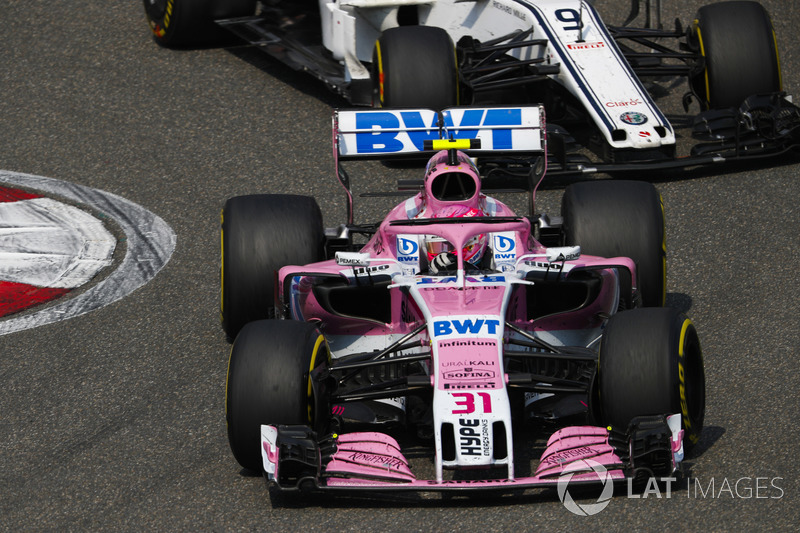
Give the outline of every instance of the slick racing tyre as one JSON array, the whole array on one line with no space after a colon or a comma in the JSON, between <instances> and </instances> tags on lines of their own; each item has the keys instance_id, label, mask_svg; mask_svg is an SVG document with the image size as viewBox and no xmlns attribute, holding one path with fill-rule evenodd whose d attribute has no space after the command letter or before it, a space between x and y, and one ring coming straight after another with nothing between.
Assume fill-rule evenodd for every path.
<instances>
[{"instance_id":1,"label":"slick racing tyre","mask_svg":"<svg viewBox=\"0 0 800 533\"><path fill-rule=\"evenodd\" d=\"M260 447L260 428L261 424L312 425L314 413L312 391L309 379L310 371L328 361L329 354L324 338L312 324L289 320L264 320L250 323L244 327L232 347L229 360L226 389L226 418L230 448L238 463L247 470L260 471L262 467Z\"/></svg>"},{"instance_id":2,"label":"slick racing tyre","mask_svg":"<svg viewBox=\"0 0 800 533\"><path fill-rule=\"evenodd\" d=\"M703 70L691 78L692 89L705 109L715 109L739 106L748 97L755 94L779 92L782 86L779 59L774 31L769 15L761 3L750 1L727 1L700 7L690 38L690 44L702 55L705 65Z\"/></svg>"},{"instance_id":3,"label":"slick racing tyre","mask_svg":"<svg viewBox=\"0 0 800 533\"><path fill-rule=\"evenodd\" d=\"M562 212L566 245L581 245L581 253L609 258L621 256L633 259L637 266L638 286L644 306L663 306L665 301L666 275L666 251L663 203L660 195L653 185L645 182L616 180L579 182L568 186L562 199Z\"/></svg>"},{"instance_id":4,"label":"slick racing tyre","mask_svg":"<svg viewBox=\"0 0 800 533\"><path fill-rule=\"evenodd\" d=\"M678 310L671 308L640 308L615 314L609 321L602 339L598 364L598 385L601 417L604 423L624 431L635 416L681 414L685 431L684 442L687 449L698 443L703 424L705 405L705 381L702 351L697 333L691 321Z\"/></svg>"},{"instance_id":5,"label":"slick racing tyre","mask_svg":"<svg viewBox=\"0 0 800 533\"><path fill-rule=\"evenodd\" d=\"M230 18L255 14L256 0L144 0L144 7L148 23L158 44L168 47L179 47L215 44L226 38L226 33L213 22L217 19Z\"/></svg>"},{"instance_id":6,"label":"slick racing tyre","mask_svg":"<svg viewBox=\"0 0 800 533\"><path fill-rule=\"evenodd\" d=\"M438 110L458 104L458 78L455 49L452 39L443 28L424 26L401 26L386 30L376 43L373 55L372 71L374 95L373 100L375 107L392 107L427 108Z\"/></svg>"},{"instance_id":7,"label":"slick racing tyre","mask_svg":"<svg viewBox=\"0 0 800 533\"><path fill-rule=\"evenodd\" d=\"M280 268L287 265L303 265L324 259L324 232L321 212L315 200L310 197L291 195L251 195L231 198L226 203L221 214L221 317L223 328L229 339L233 340L247 322L272 317L275 299L275 275Z\"/></svg>"}]
</instances>

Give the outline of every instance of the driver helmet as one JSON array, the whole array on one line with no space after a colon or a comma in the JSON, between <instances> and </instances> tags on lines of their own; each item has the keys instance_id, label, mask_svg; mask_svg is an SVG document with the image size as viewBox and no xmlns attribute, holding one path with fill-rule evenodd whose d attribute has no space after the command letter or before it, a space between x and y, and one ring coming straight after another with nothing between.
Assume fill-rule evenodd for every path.
<instances>
[{"instance_id":1,"label":"driver helmet","mask_svg":"<svg viewBox=\"0 0 800 533\"><path fill-rule=\"evenodd\" d=\"M479 263L487 247L487 238L485 234L480 234L472 237L465 245L463 249L463 253L464 261L474 265ZM433 218L479 217L486 215L483 211L466 205L454 205L443 208L440 212L435 214ZM455 253L454 248L450 242L443 238L438 236L428 235L425 240L428 259L431 263L435 257L442 253Z\"/></svg>"}]
</instances>

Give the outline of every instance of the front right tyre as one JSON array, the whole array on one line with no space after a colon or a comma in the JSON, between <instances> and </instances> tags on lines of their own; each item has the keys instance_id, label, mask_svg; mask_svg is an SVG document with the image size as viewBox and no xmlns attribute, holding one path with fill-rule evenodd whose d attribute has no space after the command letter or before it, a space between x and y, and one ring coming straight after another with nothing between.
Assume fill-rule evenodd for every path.
<instances>
[{"instance_id":1,"label":"front right tyre","mask_svg":"<svg viewBox=\"0 0 800 533\"><path fill-rule=\"evenodd\" d=\"M243 468L259 472L262 468L260 444L260 429L262 424L311 425L315 418L313 395L310 376L312 370L328 361L329 353L325 339L313 324L289 320L264 320L249 323L242 330L232 346L228 367L225 405L229 444L234 457Z\"/></svg>"}]
</instances>

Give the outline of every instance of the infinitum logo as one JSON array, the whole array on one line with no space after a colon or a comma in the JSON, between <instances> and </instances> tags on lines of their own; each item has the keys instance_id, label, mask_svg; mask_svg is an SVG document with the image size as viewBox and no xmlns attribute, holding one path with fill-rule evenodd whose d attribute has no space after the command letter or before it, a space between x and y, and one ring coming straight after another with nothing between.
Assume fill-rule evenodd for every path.
<instances>
[{"instance_id":1,"label":"infinitum logo","mask_svg":"<svg viewBox=\"0 0 800 533\"><path fill-rule=\"evenodd\" d=\"M594 515L602 511L609 503L613 495L614 489L613 482L606 468L599 463L590 459L583 459L571 464L559 478L557 485L557 490L559 498L566 508L571 512L580 516L589 516ZM586 474L593 471L602 486L601 494L595 503L579 504L573 499L568 490L568 486L574 475L579 474Z\"/></svg>"}]
</instances>

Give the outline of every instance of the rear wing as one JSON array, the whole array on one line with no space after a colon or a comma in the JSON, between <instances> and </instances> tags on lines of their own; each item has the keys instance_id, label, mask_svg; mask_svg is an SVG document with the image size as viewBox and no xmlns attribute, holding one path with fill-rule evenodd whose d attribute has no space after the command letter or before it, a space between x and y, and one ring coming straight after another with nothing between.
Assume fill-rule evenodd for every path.
<instances>
[{"instance_id":1,"label":"rear wing","mask_svg":"<svg viewBox=\"0 0 800 533\"><path fill-rule=\"evenodd\" d=\"M353 224L352 197L348 178L339 161L362 159L428 158L441 149L458 149L473 157L518 155L533 156L546 153L545 116L543 105L531 106L455 107L437 111L426 109L369 109L335 110L333 116L333 134L334 154L337 176L348 194L348 223ZM543 175L542 171L531 188L532 192Z\"/></svg>"},{"instance_id":2,"label":"rear wing","mask_svg":"<svg viewBox=\"0 0 800 533\"><path fill-rule=\"evenodd\" d=\"M541 106L521 107L493 107L479 108L465 107L449 108L439 112L427 109L397 109L335 110L333 117L334 143L339 159L393 158L426 153L433 156L434 148L426 141L443 140L465 141L478 139L478 143L463 147L463 151L475 156L491 153L545 152L544 121L544 112Z\"/></svg>"}]
</instances>

